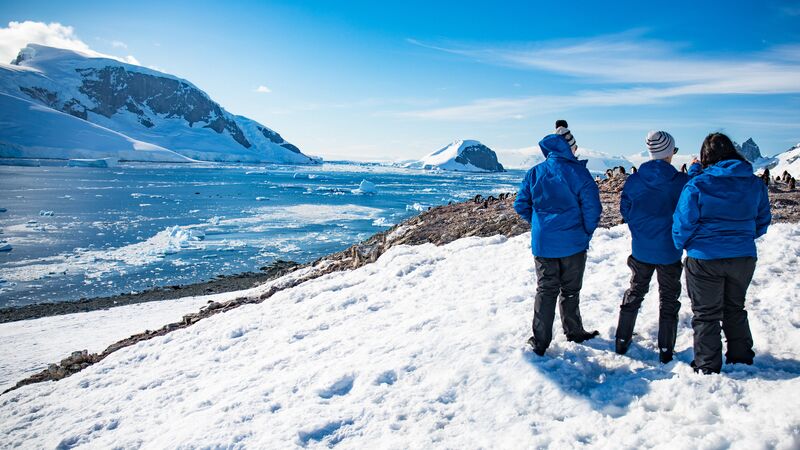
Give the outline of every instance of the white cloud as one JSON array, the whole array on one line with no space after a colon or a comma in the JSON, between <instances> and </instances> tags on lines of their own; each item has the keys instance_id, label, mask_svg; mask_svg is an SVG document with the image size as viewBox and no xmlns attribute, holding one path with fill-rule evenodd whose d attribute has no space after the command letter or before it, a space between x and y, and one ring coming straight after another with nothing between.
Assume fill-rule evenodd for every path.
<instances>
[{"instance_id":1,"label":"white cloud","mask_svg":"<svg viewBox=\"0 0 800 450\"><path fill-rule=\"evenodd\" d=\"M21 22L11 21L6 28L0 27L0 62L8 63L16 57L21 49L31 43L72 50L82 53L90 57L101 57L113 59L131 64L140 65L139 61L131 55L120 57L100 53L91 49L86 43L79 39L73 27L54 22L50 23L27 21ZM118 46L112 43L116 48Z\"/></svg>"},{"instance_id":2,"label":"white cloud","mask_svg":"<svg viewBox=\"0 0 800 450\"><path fill-rule=\"evenodd\" d=\"M459 120L484 120L518 118L526 114L562 110L569 107L635 105L659 102L669 98L692 95L763 94L777 94L800 93L800 45L776 47L763 52L739 54L735 57L715 55L685 54L680 46L659 41L638 39L635 32L582 40L564 40L532 43L524 47L500 47L434 46L409 39L412 44L467 57L480 62L553 73L572 77L579 83L608 85L614 89L593 89L564 96L545 95L524 97L480 99L463 105L409 112L402 115L432 119Z\"/></svg>"},{"instance_id":3,"label":"white cloud","mask_svg":"<svg viewBox=\"0 0 800 450\"><path fill-rule=\"evenodd\" d=\"M112 40L111 43L112 47L118 48L122 48L126 49L128 48L127 44L121 41L116 40Z\"/></svg>"},{"instance_id":4,"label":"white cloud","mask_svg":"<svg viewBox=\"0 0 800 450\"><path fill-rule=\"evenodd\" d=\"M254 92L259 93L271 93L272 91L268 87L263 85L259 85L254 91Z\"/></svg>"}]
</instances>

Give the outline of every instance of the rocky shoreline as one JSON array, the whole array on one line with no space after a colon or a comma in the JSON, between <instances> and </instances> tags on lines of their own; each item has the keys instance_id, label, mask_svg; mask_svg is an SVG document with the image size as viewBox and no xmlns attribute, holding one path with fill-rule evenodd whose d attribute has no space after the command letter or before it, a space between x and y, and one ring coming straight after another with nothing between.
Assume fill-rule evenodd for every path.
<instances>
[{"instance_id":1,"label":"rocky shoreline","mask_svg":"<svg viewBox=\"0 0 800 450\"><path fill-rule=\"evenodd\" d=\"M137 294L130 294L85 301L74 307L61 303L23 307L21 312L0 311L4 318L15 314L29 318L106 308L113 306L197 295L235 291L254 287L290 275L279 280L257 297L240 297L223 303L211 302L195 313L185 315L181 321L165 325L157 330L147 330L111 345L101 353L91 354L85 351L76 351L57 364L52 364L45 370L21 381L4 393L28 384L64 378L103 359L116 350L190 326L206 318L244 305L262 302L278 292L332 272L355 269L375 261L387 250L397 245L446 244L461 238L473 236L486 237L497 235L512 237L530 231L530 226L516 214L513 208L514 193L485 198L479 195L468 201L434 207L346 249L304 265L281 261L262 269L262 273L219 278L205 283L157 289ZM769 188L774 222L800 222L800 192L776 183ZM611 227L623 223L618 211L620 190L625 181L622 176L599 182L603 207L600 227Z\"/></svg>"},{"instance_id":2,"label":"rocky shoreline","mask_svg":"<svg viewBox=\"0 0 800 450\"><path fill-rule=\"evenodd\" d=\"M220 275L213 279L197 283L159 287L135 293L129 293L97 298L34 304L16 307L0 308L0 323L10 322L59 315L85 312L147 302L169 300L193 296L198 296L249 289L281 276L299 266L296 262L277 260L271 264L260 268L258 272L249 272L233 275Z\"/></svg>"}]
</instances>

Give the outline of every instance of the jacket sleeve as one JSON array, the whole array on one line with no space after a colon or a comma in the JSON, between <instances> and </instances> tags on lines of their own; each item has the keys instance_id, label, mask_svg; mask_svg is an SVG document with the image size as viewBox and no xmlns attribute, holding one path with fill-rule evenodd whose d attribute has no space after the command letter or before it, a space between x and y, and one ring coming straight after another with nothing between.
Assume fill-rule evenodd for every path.
<instances>
[{"instance_id":1,"label":"jacket sleeve","mask_svg":"<svg viewBox=\"0 0 800 450\"><path fill-rule=\"evenodd\" d=\"M591 177L587 170L587 181L583 185L579 193L579 199L585 232L589 235L592 235L599 223L602 211L602 206L600 200L598 187L596 183Z\"/></svg>"},{"instance_id":2,"label":"jacket sleeve","mask_svg":"<svg viewBox=\"0 0 800 450\"><path fill-rule=\"evenodd\" d=\"M530 223L532 219L532 208L531 187L533 183L534 170L530 169L526 174L522 181L514 203L514 208L518 215L527 222Z\"/></svg>"},{"instance_id":3,"label":"jacket sleeve","mask_svg":"<svg viewBox=\"0 0 800 450\"><path fill-rule=\"evenodd\" d=\"M770 205L767 187L762 183L758 182L761 186L761 193L756 221L756 236L757 238L765 234L771 222L772 217L770 209Z\"/></svg>"},{"instance_id":4,"label":"jacket sleeve","mask_svg":"<svg viewBox=\"0 0 800 450\"><path fill-rule=\"evenodd\" d=\"M674 245L678 249L684 249L686 245L693 236L697 228L700 214L699 207L699 193L694 185L688 184L684 188L679 199L676 209L673 215L672 236Z\"/></svg>"},{"instance_id":5,"label":"jacket sleeve","mask_svg":"<svg viewBox=\"0 0 800 450\"><path fill-rule=\"evenodd\" d=\"M703 173L703 169L701 164L699 163L695 163L690 166L690 167L688 171L689 178L693 178Z\"/></svg>"},{"instance_id":6,"label":"jacket sleeve","mask_svg":"<svg viewBox=\"0 0 800 450\"><path fill-rule=\"evenodd\" d=\"M629 215L631 207L631 199L629 193L629 186L627 182L623 188L620 199L620 212L623 219L624 223L629 223Z\"/></svg>"}]
</instances>

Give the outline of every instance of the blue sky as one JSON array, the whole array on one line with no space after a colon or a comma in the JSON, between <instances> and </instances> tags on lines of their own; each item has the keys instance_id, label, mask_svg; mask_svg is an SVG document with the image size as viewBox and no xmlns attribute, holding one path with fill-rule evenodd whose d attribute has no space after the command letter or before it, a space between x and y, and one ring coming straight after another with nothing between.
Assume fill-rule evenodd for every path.
<instances>
[{"instance_id":1,"label":"blue sky","mask_svg":"<svg viewBox=\"0 0 800 450\"><path fill-rule=\"evenodd\" d=\"M656 7L654 2L327 2L173 2L141 0L134 2L49 2L5 0L0 11L0 27L24 20L71 27L69 39L79 40L95 51L124 57L130 55L143 64L189 79L231 112L251 117L273 128L307 152L333 159L405 159L418 157L459 138L478 139L501 153L531 146L550 131L555 118L567 118L580 146L624 156L642 151L645 133L652 128L671 131L684 152L695 153L707 132L723 130L740 142L752 136L768 156L800 142L800 2L767 0L759 2L673 2Z\"/></svg>"}]
</instances>

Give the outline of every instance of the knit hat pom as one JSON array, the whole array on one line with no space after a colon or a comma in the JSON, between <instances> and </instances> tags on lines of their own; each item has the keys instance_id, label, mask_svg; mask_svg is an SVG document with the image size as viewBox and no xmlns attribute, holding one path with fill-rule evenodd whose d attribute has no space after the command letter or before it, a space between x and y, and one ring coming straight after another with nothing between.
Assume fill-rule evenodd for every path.
<instances>
[{"instance_id":1,"label":"knit hat pom","mask_svg":"<svg viewBox=\"0 0 800 450\"><path fill-rule=\"evenodd\" d=\"M674 138L668 133L664 131L650 131L646 138L646 144L650 153L651 159L664 159L674 154L675 144Z\"/></svg>"},{"instance_id":2,"label":"knit hat pom","mask_svg":"<svg viewBox=\"0 0 800 450\"><path fill-rule=\"evenodd\" d=\"M556 134L560 135L565 138L568 144L571 148L573 152L576 152L578 147L575 139L568 128L564 127L558 127L556 130Z\"/></svg>"}]
</instances>

